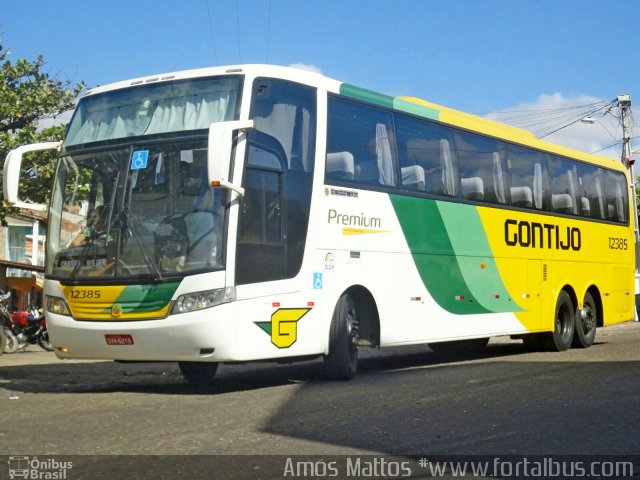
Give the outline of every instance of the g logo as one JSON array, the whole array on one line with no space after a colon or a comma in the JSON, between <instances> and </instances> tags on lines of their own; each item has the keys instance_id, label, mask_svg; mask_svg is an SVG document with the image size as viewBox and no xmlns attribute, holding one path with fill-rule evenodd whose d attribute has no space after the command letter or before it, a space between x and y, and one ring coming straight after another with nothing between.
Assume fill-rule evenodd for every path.
<instances>
[{"instance_id":1,"label":"g logo","mask_svg":"<svg viewBox=\"0 0 640 480\"><path fill-rule=\"evenodd\" d=\"M310 308L280 308L271 315L271 322L255 322L260 328L270 335L272 344L279 348L289 348L297 341L297 322L312 309Z\"/></svg>"}]
</instances>

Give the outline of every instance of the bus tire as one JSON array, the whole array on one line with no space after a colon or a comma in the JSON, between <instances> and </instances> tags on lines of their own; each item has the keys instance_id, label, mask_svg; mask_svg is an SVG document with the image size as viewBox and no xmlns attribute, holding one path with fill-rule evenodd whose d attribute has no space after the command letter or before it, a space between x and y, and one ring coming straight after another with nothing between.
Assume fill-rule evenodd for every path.
<instances>
[{"instance_id":1,"label":"bus tire","mask_svg":"<svg viewBox=\"0 0 640 480\"><path fill-rule=\"evenodd\" d=\"M556 305L554 323L554 328L553 332L542 334L541 338L541 342L544 349L550 351L565 351L571 346L575 329L576 315L576 309L569 295L566 291L562 290L559 295Z\"/></svg>"},{"instance_id":2,"label":"bus tire","mask_svg":"<svg viewBox=\"0 0 640 480\"><path fill-rule=\"evenodd\" d=\"M589 292L586 292L583 302L583 308L577 312L575 330L572 345L573 347L582 348L588 348L594 343L598 321L596 304L592 296Z\"/></svg>"},{"instance_id":3,"label":"bus tire","mask_svg":"<svg viewBox=\"0 0 640 480\"><path fill-rule=\"evenodd\" d=\"M178 362L179 369L184 378L193 386L203 386L212 385L218 366L218 362Z\"/></svg>"},{"instance_id":4,"label":"bus tire","mask_svg":"<svg viewBox=\"0 0 640 480\"><path fill-rule=\"evenodd\" d=\"M329 343L329 352L324 358L325 370L328 378L335 380L349 380L353 378L357 372L358 360L358 351L359 323L356 311L355 303L351 295L345 293L340 297L333 314L330 330Z\"/></svg>"}]
</instances>

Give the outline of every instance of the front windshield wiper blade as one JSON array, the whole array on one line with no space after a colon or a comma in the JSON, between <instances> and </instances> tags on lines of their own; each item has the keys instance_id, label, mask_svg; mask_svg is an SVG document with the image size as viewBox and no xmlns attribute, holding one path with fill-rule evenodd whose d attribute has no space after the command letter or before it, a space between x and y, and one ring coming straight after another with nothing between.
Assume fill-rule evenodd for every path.
<instances>
[{"instance_id":1,"label":"front windshield wiper blade","mask_svg":"<svg viewBox=\"0 0 640 480\"><path fill-rule=\"evenodd\" d=\"M150 272L156 276L156 280L164 280L160 269L149 253L149 252L141 238L141 235L135 221L131 221L132 217L130 206L132 199L133 182L127 179L129 183L121 210L118 216L122 228L121 232L123 242L124 240L124 235L129 228L134 239L142 252L144 260Z\"/></svg>"},{"instance_id":2,"label":"front windshield wiper blade","mask_svg":"<svg viewBox=\"0 0 640 480\"><path fill-rule=\"evenodd\" d=\"M113 185L111 196L108 207L108 211L107 215L108 215L106 226L106 235L108 239L110 234L112 223L113 213L114 209L116 196L120 175L120 171L118 171Z\"/></svg>"},{"instance_id":3,"label":"front windshield wiper blade","mask_svg":"<svg viewBox=\"0 0 640 480\"><path fill-rule=\"evenodd\" d=\"M72 271L68 279L69 283L76 283L78 273L90 247L94 245L95 241L100 235L96 232L90 229L85 237L85 243L80 253L76 258L76 262Z\"/></svg>"},{"instance_id":4,"label":"front windshield wiper blade","mask_svg":"<svg viewBox=\"0 0 640 480\"><path fill-rule=\"evenodd\" d=\"M86 242L77 258L77 261L68 279L68 282L75 283L82 263L85 259L89 248L94 244L96 239L100 237L100 234L88 226L88 233L85 237ZM120 175L120 172L118 172L115 179L108 207L105 237L108 242L112 224L112 219L116 196L117 187Z\"/></svg>"}]
</instances>

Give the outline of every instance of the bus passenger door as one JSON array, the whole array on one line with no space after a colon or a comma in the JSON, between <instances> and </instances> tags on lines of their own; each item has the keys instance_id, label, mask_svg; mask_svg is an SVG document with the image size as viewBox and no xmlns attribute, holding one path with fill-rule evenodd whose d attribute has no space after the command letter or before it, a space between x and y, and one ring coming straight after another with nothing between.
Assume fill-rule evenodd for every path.
<instances>
[{"instance_id":1,"label":"bus passenger door","mask_svg":"<svg viewBox=\"0 0 640 480\"><path fill-rule=\"evenodd\" d=\"M286 244L283 221L283 160L284 152L275 139L258 131L252 131L249 138L248 153L243 183L245 193L240 203L240 209L236 258L236 284L242 284L287 279Z\"/></svg>"},{"instance_id":2,"label":"bus passenger door","mask_svg":"<svg viewBox=\"0 0 640 480\"><path fill-rule=\"evenodd\" d=\"M315 154L316 89L280 79L257 78L253 81L250 117L255 126L248 132L242 180L244 194L239 200L235 259L236 311L243 340L239 346L243 357L276 358L320 353L322 342L320 316L320 289L311 289L311 273L303 271L303 262L306 250Z\"/></svg>"}]
</instances>

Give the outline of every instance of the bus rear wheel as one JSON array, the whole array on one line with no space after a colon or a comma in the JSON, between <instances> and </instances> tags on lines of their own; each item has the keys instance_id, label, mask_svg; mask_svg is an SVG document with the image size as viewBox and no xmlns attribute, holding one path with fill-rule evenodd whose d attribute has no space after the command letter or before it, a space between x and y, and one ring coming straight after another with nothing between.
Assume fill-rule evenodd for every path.
<instances>
[{"instance_id":1,"label":"bus rear wheel","mask_svg":"<svg viewBox=\"0 0 640 480\"><path fill-rule=\"evenodd\" d=\"M556 306L554 326L554 331L549 333L542 334L541 341L543 348L550 351L566 351L572 344L575 329L576 317L576 309L568 293L563 290L559 294Z\"/></svg>"},{"instance_id":2,"label":"bus rear wheel","mask_svg":"<svg viewBox=\"0 0 640 480\"><path fill-rule=\"evenodd\" d=\"M584 297L582 310L578 311L576 319L575 331L572 344L573 347L584 348L590 347L594 342L596 334L596 330L598 323L597 311L594 299L588 291Z\"/></svg>"},{"instance_id":3,"label":"bus rear wheel","mask_svg":"<svg viewBox=\"0 0 640 480\"><path fill-rule=\"evenodd\" d=\"M184 378L193 386L205 386L212 385L218 366L218 362L178 362L179 369Z\"/></svg>"},{"instance_id":4,"label":"bus rear wheel","mask_svg":"<svg viewBox=\"0 0 640 480\"><path fill-rule=\"evenodd\" d=\"M357 372L358 360L358 354L359 322L357 315L355 303L351 295L345 293L340 298L334 311L331 324L329 342L329 352L324 358L325 370L328 377L335 380L348 380L353 378Z\"/></svg>"}]
</instances>

